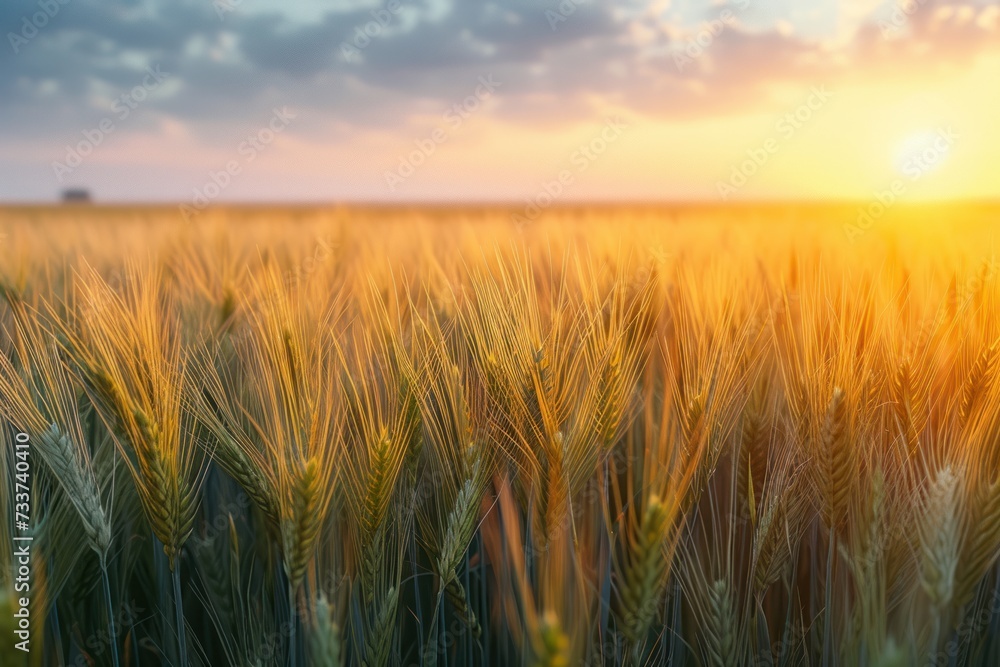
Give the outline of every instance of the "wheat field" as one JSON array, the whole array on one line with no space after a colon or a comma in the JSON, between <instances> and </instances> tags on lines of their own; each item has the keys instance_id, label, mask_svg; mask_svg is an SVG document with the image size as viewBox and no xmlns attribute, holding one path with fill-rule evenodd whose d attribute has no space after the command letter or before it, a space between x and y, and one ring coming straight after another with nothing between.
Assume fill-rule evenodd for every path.
<instances>
[{"instance_id":1,"label":"wheat field","mask_svg":"<svg viewBox=\"0 0 1000 667\"><path fill-rule=\"evenodd\" d=\"M11 207L0 212L0 407L3 466L0 612L2 665L416 666L795 665L1000 665L1000 388L997 365L1000 324L994 205L898 207L863 231L852 227L856 206L559 207L524 225L499 208L258 207L209 209L188 223L173 208ZM12 648L17 627L16 442L31 442L31 654Z\"/></svg>"}]
</instances>

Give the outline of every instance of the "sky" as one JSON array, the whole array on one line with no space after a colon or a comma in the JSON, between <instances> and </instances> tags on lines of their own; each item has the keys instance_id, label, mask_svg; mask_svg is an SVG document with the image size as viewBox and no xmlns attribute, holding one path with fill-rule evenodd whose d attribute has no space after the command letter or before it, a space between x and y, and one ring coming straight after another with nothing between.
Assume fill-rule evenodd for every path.
<instances>
[{"instance_id":1,"label":"sky","mask_svg":"<svg viewBox=\"0 0 1000 667\"><path fill-rule=\"evenodd\" d=\"M500 201L504 202L697 200L725 202L785 199L992 199L1000 197L1000 7L997 0L771 0L607 2L592 0L394 0L360 1L196 0L5 0L0 8L0 202L52 201L66 188L87 187L97 201L216 203L247 201Z\"/></svg>"}]
</instances>

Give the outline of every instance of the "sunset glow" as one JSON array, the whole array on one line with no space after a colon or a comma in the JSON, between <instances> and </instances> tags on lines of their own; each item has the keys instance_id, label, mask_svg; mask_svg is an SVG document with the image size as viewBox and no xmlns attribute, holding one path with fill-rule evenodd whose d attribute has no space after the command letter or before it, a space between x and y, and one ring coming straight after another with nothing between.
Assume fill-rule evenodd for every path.
<instances>
[{"instance_id":1,"label":"sunset glow","mask_svg":"<svg viewBox=\"0 0 1000 667\"><path fill-rule=\"evenodd\" d=\"M64 187L88 187L102 200L190 201L233 159L241 171L216 197L219 202L249 200L524 201L566 168L574 172L565 200L658 200L863 199L904 172L911 139L950 128L958 138L941 162L908 194L915 200L990 198L1000 195L992 167L1000 150L995 111L1000 105L1000 37L996 3L821 1L784 6L743 1L710 5L685 1L626 6L568 0L547 6L516 3L463 2L379 3L147 3L141 8L83 1L63 6L31 39L22 19L33 4L8 2L2 11L10 45L2 52L5 119L0 167L0 198L46 201ZM595 138L610 118L628 126L598 158L573 166L572 153ZM295 116L249 160L239 147L265 129L276 107ZM136 40L133 34L156 25L157 40ZM745 169L744 162L764 149L766 156Z\"/></svg>"}]
</instances>

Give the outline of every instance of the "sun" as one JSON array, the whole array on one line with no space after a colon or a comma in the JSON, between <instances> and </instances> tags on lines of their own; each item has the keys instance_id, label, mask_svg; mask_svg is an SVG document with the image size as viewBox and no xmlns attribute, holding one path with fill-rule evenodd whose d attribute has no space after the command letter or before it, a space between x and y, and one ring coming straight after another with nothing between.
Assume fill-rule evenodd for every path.
<instances>
[{"instance_id":1,"label":"sun","mask_svg":"<svg viewBox=\"0 0 1000 667\"><path fill-rule=\"evenodd\" d=\"M939 169L947 159L953 143L953 138L947 129L938 129L922 131L908 136L900 143L895 156L895 165L898 172L911 178L918 178Z\"/></svg>"}]
</instances>

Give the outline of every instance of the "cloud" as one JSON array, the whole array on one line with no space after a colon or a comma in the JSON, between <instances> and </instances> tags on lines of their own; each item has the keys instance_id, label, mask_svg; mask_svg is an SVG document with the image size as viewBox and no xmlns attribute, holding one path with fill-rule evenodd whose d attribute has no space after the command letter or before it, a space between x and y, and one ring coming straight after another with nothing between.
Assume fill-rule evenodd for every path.
<instances>
[{"instance_id":1,"label":"cloud","mask_svg":"<svg viewBox=\"0 0 1000 667\"><path fill-rule=\"evenodd\" d=\"M206 142L222 141L275 104L289 104L304 110L303 129L311 123L374 128L398 126L411 111L447 105L464 94L478 76L491 72L506 84L493 113L512 122L540 124L587 116L601 100L651 116L682 117L723 113L763 100L768 86L776 82L809 85L863 72L870 76L901 71L924 71L965 62L997 43L995 3L964 3L968 11L939 0L923 0L898 32L887 37L879 25L889 4L853 3L850 38L836 42L802 35L787 10L751 7L741 16L745 3L709 7L678 21L666 3L500 0L400 0L398 11L387 12L386 5L348 3L306 22L289 9L253 9L250 3L231 3L222 17L210 2L175 1L117 2L90 0L54 1L60 9L25 43L0 49L0 104L6 120L0 136L49 138L70 136L108 112L109 99L137 84L145 65L158 64L171 73L172 85L144 105L145 127L166 118L186 124ZM688 66L679 69L673 57L706 29L701 20L716 20L727 7L735 15ZM38 3L19 0L0 6L0 22L9 41L39 9ZM343 47L367 29L370 35L355 59L345 59ZM546 9L566 19L553 23Z\"/></svg>"}]
</instances>

